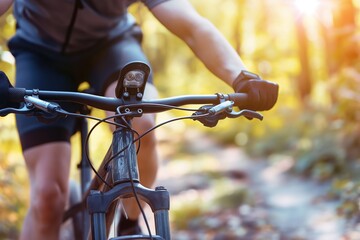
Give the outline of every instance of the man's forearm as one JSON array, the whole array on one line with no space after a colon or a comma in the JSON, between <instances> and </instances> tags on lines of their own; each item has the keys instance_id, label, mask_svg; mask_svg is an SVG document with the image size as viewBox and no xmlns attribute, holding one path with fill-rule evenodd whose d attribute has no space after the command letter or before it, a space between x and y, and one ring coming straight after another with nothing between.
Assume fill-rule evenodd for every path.
<instances>
[{"instance_id":1,"label":"man's forearm","mask_svg":"<svg viewBox=\"0 0 360 240\"><path fill-rule=\"evenodd\" d=\"M218 77L227 83L231 86L232 82L238 75L241 71L246 69L244 64L234 49L217 29L211 23L204 19L204 23L203 23L197 27L194 27L193 33L191 38L186 41L189 46L197 56L205 65L208 69Z\"/></svg>"},{"instance_id":2,"label":"man's forearm","mask_svg":"<svg viewBox=\"0 0 360 240\"><path fill-rule=\"evenodd\" d=\"M195 54L205 65L210 71L225 82L231 85L234 80L237 76L245 67L239 56L234 49L210 21L200 16L188 1L184 0L171 0L159 5L152 9L152 11L155 16L166 28L186 42Z\"/></svg>"}]
</instances>

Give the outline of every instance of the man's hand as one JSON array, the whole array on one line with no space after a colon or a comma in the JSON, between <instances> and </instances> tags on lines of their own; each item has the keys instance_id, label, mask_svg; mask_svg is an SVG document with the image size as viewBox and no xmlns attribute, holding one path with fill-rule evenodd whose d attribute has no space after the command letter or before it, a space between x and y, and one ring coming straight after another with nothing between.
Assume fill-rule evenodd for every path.
<instances>
[{"instance_id":1,"label":"man's hand","mask_svg":"<svg viewBox=\"0 0 360 240\"><path fill-rule=\"evenodd\" d=\"M247 105L247 109L257 111L263 111L271 109L277 101L279 88L278 84L269 81L263 80L257 75L253 73L243 70L235 80L233 83L233 87L236 93L244 93L248 94L249 101Z\"/></svg>"}]
</instances>

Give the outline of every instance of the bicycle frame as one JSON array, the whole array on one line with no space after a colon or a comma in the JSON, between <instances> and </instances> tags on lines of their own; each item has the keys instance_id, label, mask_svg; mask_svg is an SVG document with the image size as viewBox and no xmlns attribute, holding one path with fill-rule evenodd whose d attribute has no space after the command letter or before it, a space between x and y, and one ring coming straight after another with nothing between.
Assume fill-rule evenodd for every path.
<instances>
[{"instance_id":1,"label":"bicycle frame","mask_svg":"<svg viewBox=\"0 0 360 240\"><path fill-rule=\"evenodd\" d=\"M137 161L133 132L124 127L119 127L113 132L112 151L114 158L110 170L112 180L114 187L107 191L91 190L87 200L87 207L91 217L91 226L92 238L102 240L107 239L106 213L113 202L120 198L125 198L134 197L134 191L144 201L150 206L154 215L156 235L151 237L154 239L170 239L169 211L170 207L170 200L169 193L163 186L157 187L153 190L142 186L139 180ZM131 239L127 237L119 237L118 239ZM142 237L145 238L145 236L136 236L136 238ZM146 237L150 240L150 235ZM126 149L125 152L121 150ZM118 154L120 150L122 153Z\"/></svg>"},{"instance_id":2,"label":"bicycle frame","mask_svg":"<svg viewBox=\"0 0 360 240\"><path fill-rule=\"evenodd\" d=\"M75 229L81 229L81 232L77 231L76 239L87 239L90 228L93 239L107 239L109 232L109 227L113 220L113 216L117 200L134 196L134 192L151 207L154 215L155 225L155 235L151 236L152 239L170 239L169 214L169 205L170 199L168 191L162 186L156 187L154 190L146 188L140 184L138 171L136 151L134 143L134 139L133 132L124 127L118 127L113 133L113 138L112 143L106 155L103 160L100 169L104 169L104 164L107 163L112 156L116 156L112 161L111 167L106 171L100 171L100 175L115 186L111 189L96 181L96 176L92 179L90 165L87 159L86 149L85 145L88 132L88 121L82 118L78 128L80 132L81 138L82 156L78 166L80 173L80 182L82 197L87 199L87 205L86 209L78 208L70 209L75 206L70 206L68 213L64 220L74 216L81 210L81 215L80 228L79 223L74 225ZM137 236L135 238L151 239L150 236ZM130 239L125 236L117 239ZM124 154L118 154L120 150Z\"/></svg>"},{"instance_id":3,"label":"bicycle frame","mask_svg":"<svg viewBox=\"0 0 360 240\"><path fill-rule=\"evenodd\" d=\"M78 130L80 133L81 158L79 163L77 167L80 173L80 182L81 196L82 198L86 196L92 179L91 168L89 162L87 158L86 147L86 140L88 133L88 121L85 119L80 119L78 126ZM89 231L90 227L90 218L88 212L85 210L81 210L81 221L74 221L73 225L74 227L74 234L76 239L83 239L83 240L87 239L87 235Z\"/></svg>"},{"instance_id":4,"label":"bicycle frame","mask_svg":"<svg viewBox=\"0 0 360 240\"><path fill-rule=\"evenodd\" d=\"M116 185L114 190L102 185L92 183L96 178L91 178L91 168L87 158L86 140L88 132L88 123L86 119L80 119L78 126L81 138L81 160L77 166L80 172L80 178L81 196L87 199L88 207L81 211L81 221L74 221L75 235L76 239L87 239L91 227L92 234L93 239L107 239L109 232L109 227L112 222L116 204L114 204L119 198L133 197L136 190L138 196L150 206L154 214L156 235L152 235L152 239L170 239L169 216L168 217L169 205L169 194L165 188L161 186L153 190L145 188L140 184L138 171L136 151L134 143L133 132L123 127L118 127L113 134L113 139L108 154L104 157L102 167L113 156L117 156L112 160L112 164L108 171L101 172L102 177L111 176L107 179L111 184ZM66 219L70 217L73 218L81 210L80 208L68 214ZM109 219L104 218L107 212L111 212L108 217ZM117 154L124 149L123 154ZM122 118L116 121L124 121ZM124 237L117 239L126 239Z\"/></svg>"}]
</instances>

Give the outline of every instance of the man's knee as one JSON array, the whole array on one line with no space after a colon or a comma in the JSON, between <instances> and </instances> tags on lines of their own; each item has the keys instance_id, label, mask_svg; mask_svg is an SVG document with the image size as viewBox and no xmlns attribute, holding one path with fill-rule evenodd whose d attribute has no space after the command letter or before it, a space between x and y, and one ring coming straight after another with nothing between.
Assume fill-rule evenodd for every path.
<instances>
[{"instance_id":1,"label":"man's knee","mask_svg":"<svg viewBox=\"0 0 360 240\"><path fill-rule=\"evenodd\" d=\"M144 133L155 126L155 118L154 114L146 114L139 118L135 119L133 126L137 132L141 133L140 134ZM153 133L152 131L151 134Z\"/></svg>"},{"instance_id":2,"label":"man's knee","mask_svg":"<svg viewBox=\"0 0 360 240\"><path fill-rule=\"evenodd\" d=\"M51 224L58 221L62 218L62 214L64 210L66 202L66 193L62 191L60 187L56 184L42 184L35 187L35 191L33 193L31 205L31 211L33 211L35 218L40 222L44 224Z\"/></svg>"}]
</instances>

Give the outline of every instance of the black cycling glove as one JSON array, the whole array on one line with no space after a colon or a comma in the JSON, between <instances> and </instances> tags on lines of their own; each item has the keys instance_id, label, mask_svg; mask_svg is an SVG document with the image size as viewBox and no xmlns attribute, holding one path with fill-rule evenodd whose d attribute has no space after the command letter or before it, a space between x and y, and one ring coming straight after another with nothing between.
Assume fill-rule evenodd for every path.
<instances>
[{"instance_id":1,"label":"black cycling glove","mask_svg":"<svg viewBox=\"0 0 360 240\"><path fill-rule=\"evenodd\" d=\"M8 78L4 72L2 71L0 71L0 108L10 107L9 106L9 88L11 88L13 87L10 82Z\"/></svg>"},{"instance_id":2,"label":"black cycling glove","mask_svg":"<svg viewBox=\"0 0 360 240\"><path fill-rule=\"evenodd\" d=\"M257 75L253 73L243 70L235 80L233 83L233 88L236 93L244 93L248 94L248 102L245 107L250 110L259 111L263 111L268 110L272 108L276 102L278 97L278 91L279 87L278 84L264 80L263 80Z\"/></svg>"}]
</instances>

